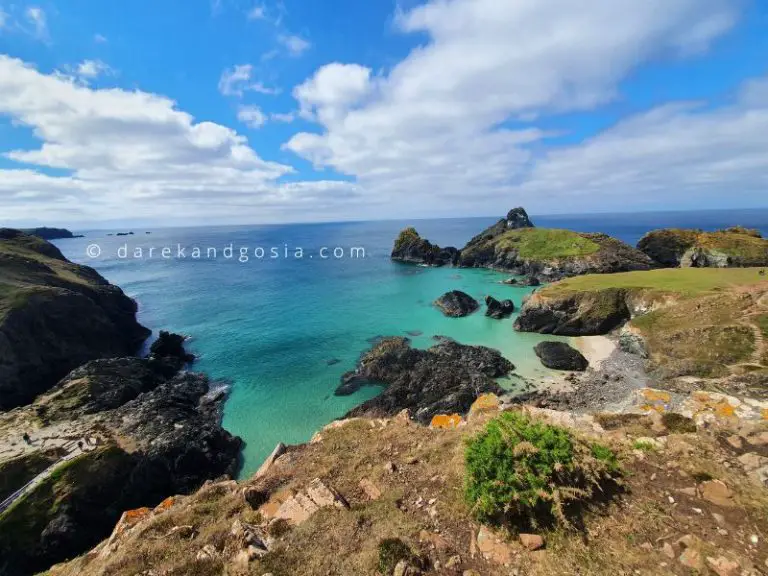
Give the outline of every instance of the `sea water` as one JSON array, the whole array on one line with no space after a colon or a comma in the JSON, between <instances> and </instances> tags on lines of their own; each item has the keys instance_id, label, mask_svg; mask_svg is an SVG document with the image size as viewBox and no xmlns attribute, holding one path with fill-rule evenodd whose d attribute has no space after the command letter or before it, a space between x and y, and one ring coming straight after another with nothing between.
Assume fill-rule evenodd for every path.
<instances>
[{"instance_id":1,"label":"sea water","mask_svg":"<svg viewBox=\"0 0 768 576\"><path fill-rule=\"evenodd\" d=\"M414 225L421 235L442 246L463 244L497 218L465 219L163 229L134 229L131 236L107 235L118 231L84 231L85 238L56 241L66 257L90 265L140 303L139 320L155 332L164 329L189 335L188 347L199 357L194 368L231 384L231 393L224 407L223 426L245 440L243 476L251 474L279 441L287 444L307 441L316 430L380 391L370 386L349 397L333 396L341 375L354 367L361 353L379 336L408 336L415 346L425 348L435 344L435 336L446 336L466 344L486 345L498 349L517 366L516 374L548 378L531 348L545 337L513 331L514 318L494 321L480 311L463 319L446 318L431 303L447 290L463 290L479 300L488 295L514 301L516 308L531 289L501 284L508 275L486 270L423 267L392 262L388 256L397 233L407 225ZM633 244L648 230L668 226L714 228L739 224L768 230L768 211L537 217L535 224L584 231L603 231ZM500 382L513 389L521 382L515 377ZM233 255L228 259L223 250L231 246ZM198 258L193 257L194 246L201 250ZM247 262L239 253L246 248Z\"/></svg>"}]
</instances>

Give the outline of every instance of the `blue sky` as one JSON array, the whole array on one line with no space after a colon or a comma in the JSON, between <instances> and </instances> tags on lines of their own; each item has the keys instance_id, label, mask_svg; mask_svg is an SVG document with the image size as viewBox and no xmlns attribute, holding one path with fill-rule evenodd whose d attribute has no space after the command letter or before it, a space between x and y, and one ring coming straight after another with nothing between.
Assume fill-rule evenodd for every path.
<instances>
[{"instance_id":1,"label":"blue sky","mask_svg":"<svg viewBox=\"0 0 768 576\"><path fill-rule=\"evenodd\" d=\"M0 0L0 224L92 224L96 222L195 224L275 222L500 214L520 203L536 214L766 206L768 182L768 4L759 0L513 0L369 0L181 0L113 2Z\"/></svg>"}]
</instances>

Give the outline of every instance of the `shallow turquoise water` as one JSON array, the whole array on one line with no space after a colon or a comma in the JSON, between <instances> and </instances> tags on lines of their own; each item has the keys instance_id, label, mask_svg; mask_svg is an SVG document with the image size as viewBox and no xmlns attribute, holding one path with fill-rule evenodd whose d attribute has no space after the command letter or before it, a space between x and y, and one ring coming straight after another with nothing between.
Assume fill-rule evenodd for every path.
<instances>
[{"instance_id":1,"label":"shallow turquoise water","mask_svg":"<svg viewBox=\"0 0 768 576\"><path fill-rule=\"evenodd\" d=\"M445 335L467 344L481 344L499 349L525 374L544 373L531 348L542 336L513 332L513 318L499 321L486 318L481 311L463 319L448 319L430 304L445 291L460 288L479 300L488 294L513 300L518 308L527 289L499 284L505 276L491 271L444 268L432 269L390 262L389 255L394 238L405 225L414 224L422 235L441 245L462 245L495 218L449 220L151 230L149 235L138 229L135 236L118 238L102 232L85 232L87 237L56 242L69 259L90 264L140 302L139 320L155 331L165 328L192 336L188 347L201 357L194 367L231 383L232 391L224 410L223 426L245 440L243 476L253 472L277 442L294 443L307 441L316 430L378 392L372 387L346 398L332 396L342 373L353 368L359 355L370 346L369 339L381 335L405 335L409 330L423 333L412 340L415 346L428 347L434 335ZM588 231L601 230L634 244L643 232L661 225L720 227L737 224L754 225L748 218L753 213L719 213L714 221L711 215L623 216L624 220L592 217L536 219L538 224ZM245 264L232 259L151 258L121 258L118 248L175 247L177 243L187 247L272 247L303 247L307 258L251 259ZM367 257L322 260L316 257L320 246L365 247ZM86 258L86 246L98 242L102 252L98 259ZM502 382L514 387L515 379ZM765 211L757 219L764 223ZM329 359L340 360L329 367Z\"/></svg>"}]
</instances>

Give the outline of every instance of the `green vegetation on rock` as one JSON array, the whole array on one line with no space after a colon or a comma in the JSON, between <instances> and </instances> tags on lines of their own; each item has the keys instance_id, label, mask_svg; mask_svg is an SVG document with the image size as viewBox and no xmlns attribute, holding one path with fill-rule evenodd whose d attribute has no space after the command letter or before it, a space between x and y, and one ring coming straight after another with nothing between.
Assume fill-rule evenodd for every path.
<instances>
[{"instance_id":1,"label":"green vegetation on rock","mask_svg":"<svg viewBox=\"0 0 768 576\"><path fill-rule=\"evenodd\" d=\"M578 257L585 257L595 253L601 248L597 243L577 233L568 230L541 228L522 228L506 232L494 240L497 250L516 250L521 258L528 260L540 260L544 261Z\"/></svg>"},{"instance_id":2,"label":"green vegetation on rock","mask_svg":"<svg viewBox=\"0 0 768 576\"><path fill-rule=\"evenodd\" d=\"M615 453L605 446L589 443L576 438L566 429L537 422L515 412L506 412L490 422L482 432L468 441L465 455L466 473L465 496L476 516L483 521L503 521L521 517L536 525L543 519L569 524L564 506L573 501L590 501L595 489L616 480L621 473Z\"/></svg>"}]
</instances>

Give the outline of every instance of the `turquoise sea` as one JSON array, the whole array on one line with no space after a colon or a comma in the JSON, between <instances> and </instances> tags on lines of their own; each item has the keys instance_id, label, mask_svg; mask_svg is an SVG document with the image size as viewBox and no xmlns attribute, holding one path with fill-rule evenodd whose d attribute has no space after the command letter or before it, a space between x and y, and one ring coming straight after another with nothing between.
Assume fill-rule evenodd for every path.
<instances>
[{"instance_id":1,"label":"turquoise sea","mask_svg":"<svg viewBox=\"0 0 768 576\"><path fill-rule=\"evenodd\" d=\"M531 349L541 336L515 333L512 320L491 320L480 312L463 319L447 319L430 303L447 290L462 289L480 300L486 295L512 299L518 308L528 289L499 284L508 275L482 270L421 267L390 262L389 255L394 238L405 225L414 225L422 235L439 244L459 246L498 218L467 219L161 229L134 229L131 236L108 236L115 231L84 231L85 238L56 241L66 256L74 261L89 264L139 302L141 322L155 331L166 329L190 335L189 348L200 357L194 368L231 384L231 394L224 408L223 426L246 441L242 475L250 475L278 442L295 443L307 441L316 430L378 392L374 387L343 398L332 395L342 373L352 368L373 337L384 335L409 335L415 346L429 347L436 335L449 336L461 342L496 347L518 366L517 373L546 375ZM633 244L648 230L668 226L714 228L739 224L768 230L768 210L748 211L534 217L536 225L606 232ZM515 378L503 382L504 386L515 387ZM225 248L232 246L232 258L226 257ZM240 249L247 251L248 261L240 257ZM199 258L194 256L193 247L200 248Z\"/></svg>"}]
</instances>

